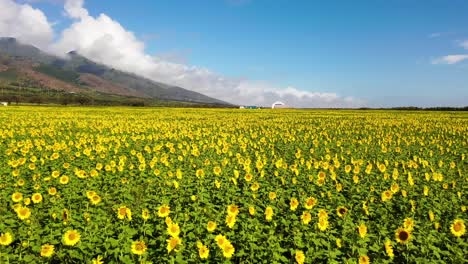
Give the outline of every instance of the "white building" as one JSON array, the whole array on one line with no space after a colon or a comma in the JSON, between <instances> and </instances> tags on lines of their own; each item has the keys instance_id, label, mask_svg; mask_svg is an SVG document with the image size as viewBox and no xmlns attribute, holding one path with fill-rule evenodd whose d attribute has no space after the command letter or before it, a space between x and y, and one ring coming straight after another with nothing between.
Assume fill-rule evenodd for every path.
<instances>
[{"instance_id":1,"label":"white building","mask_svg":"<svg viewBox=\"0 0 468 264\"><path fill-rule=\"evenodd\" d=\"M282 102L278 101L272 104L272 109L279 109L290 108L287 105Z\"/></svg>"},{"instance_id":2,"label":"white building","mask_svg":"<svg viewBox=\"0 0 468 264\"><path fill-rule=\"evenodd\" d=\"M0 105L3 106L8 106L8 103L6 102L0 102Z\"/></svg>"}]
</instances>

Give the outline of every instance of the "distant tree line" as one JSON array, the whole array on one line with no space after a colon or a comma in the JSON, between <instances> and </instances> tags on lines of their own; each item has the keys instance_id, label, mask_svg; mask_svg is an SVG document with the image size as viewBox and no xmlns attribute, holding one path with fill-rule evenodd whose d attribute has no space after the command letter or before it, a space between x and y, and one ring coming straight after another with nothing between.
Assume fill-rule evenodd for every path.
<instances>
[{"instance_id":1,"label":"distant tree line","mask_svg":"<svg viewBox=\"0 0 468 264\"><path fill-rule=\"evenodd\" d=\"M362 107L364 108L359 108L359 110L395 110L414 111L468 111L468 106L460 107L429 107L423 108L425 107L419 107L409 106L407 107L403 107L383 108L368 108Z\"/></svg>"}]
</instances>

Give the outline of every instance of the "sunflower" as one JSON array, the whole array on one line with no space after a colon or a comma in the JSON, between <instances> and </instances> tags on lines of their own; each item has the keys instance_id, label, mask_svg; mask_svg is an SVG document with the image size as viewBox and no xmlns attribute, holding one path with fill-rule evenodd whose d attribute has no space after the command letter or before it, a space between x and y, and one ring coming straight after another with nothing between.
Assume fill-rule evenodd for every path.
<instances>
[{"instance_id":1,"label":"sunflower","mask_svg":"<svg viewBox=\"0 0 468 264\"><path fill-rule=\"evenodd\" d=\"M399 185L397 183L393 183L390 189L392 192L393 193L395 194L396 193L399 191Z\"/></svg>"},{"instance_id":2,"label":"sunflower","mask_svg":"<svg viewBox=\"0 0 468 264\"><path fill-rule=\"evenodd\" d=\"M338 238L339 239L336 239L335 243L336 241L336 246L339 248L343 247L342 246L342 239Z\"/></svg>"},{"instance_id":3,"label":"sunflower","mask_svg":"<svg viewBox=\"0 0 468 264\"><path fill-rule=\"evenodd\" d=\"M423 190L423 194L426 196L430 195L429 194L429 188L426 186L424 186Z\"/></svg>"},{"instance_id":4,"label":"sunflower","mask_svg":"<svg viewBox=\"0 0 468 264\"><path fill-rule=\"evenodd\" d=\"M65 175L64 175L60 177L60 181L58 181L62 184L64 184L64 185L69 183L69 177Z\"/></svg>"},{"instance_id":5,"label":"sunflower","mask_svg":"<svg viewBox=\"0 0 468 264\"><path fill-rule=\"evenodd\" d=\"M215 238L215 240L217 244L221 249L225 243L229 243L228 239L225 236L221 235L217 235Z\"/></svg>"},{"instance_id":6,"label":"sunflower","mask_svg":"<svg viewBox=\"0 0 468 264\"><path fill-rule=\"evenodd\" d=\"M335 187L337 192L341 192L343 188L343 185L340 183L336 183L336 187Z\"/></svg>"},{"instance_id":7,"label":"sunflower","mask_svg":"<svg viewBox=\"0 0 468 264\"><path fill-rule=\"evenodd\" d=\"M42 203L43 198L41 194L39 193L34 193L31 198L32 202L36 204L40 203L41 201Z\"/></svg>"},{"instance_id":8,"label":"sunflower","mask_svg":"<svg viewBox=\"0 0 468 264\"><path fill-rule=\"evenodd\" d=\"M370 263L370 258L366 255L362 255L364 256L360 256L359 259L358 263L361 264L370 264L371 262Z\"/></svg>"},{"instance_id":9,"label":"sunflower","mask_svg":"<svg viewBox=\"0 0 468 264\"><path fill-rule=\"evenodd\" d=\"M249 213L251 216L255 215L255 208L251 206L250 208L249 206Z\"/></svg>"},{"instance_id":10,"label":"sunflower","mask_svg":"<svg viewBox=\"0 0 468 264\"><path fill-rule=\"evenodd\" d=\"M63 209L62 214L62 219L64 222L68 222L70 219L70 213L68 209Z\"/></svg>"},{"instance_id":11,"label":"sunflower","mask_svg":"<svg viewBox=\"0 0 468 264\"><path fill-rule=\"evenodd\" d=\"M21 207L23 206L20 207L16 210L18 217L22 220L28 219L31 215L31 210L29 208L25 207Z\"/></svg>"},{"instance_id":12,"label":"sunflower","mask_svg":"<svg viewBox=\"0 0 468 264\"><path fill-rule=\"evenodd\" d=\"M225 222L228 227L232 229L234 227L236 220L236 215L227 215L226 218Z\"/></svg>"},{"instance_id":13,"label":"sunflower","mask_svg":"<svg viewBox=\"0 0 468 264\"><path fill-rule=\"evenodd\" d=\"M316 205L317 201L314 197L308 197L306 200L305 204L305 208L310 210L311 209Z\"/></svg>"},{"instance_id":14,"label":"sunflower","mask_svg":"<svg viewBox=\"0 0 468 264\"><path fill-rule=\"evenodd\" d=\"M344 216L347 212L348 211L346 207L341 206L337 208L337 213L339 217L344 217Z\"/></svg>"},{"instance_id":15,"label":"sunflower","mask_svg":"<svg viewBox=\"0 0 468 264\"><path fill-rule=\"evenodd\" d=\"M277 196L275 192L270 192L269 195L269 199L271 200L275 200Z\"/></svg>"},{"instance_id":16,"label":"sunflower","mask_svg":"<svg viewBox=\"0 0 468 264\"><path fill-rule=\"evenodd\" d=\"M291 211L295 211L299 205L299 201L295 198L291 198L290 203L290 209Z\"/></svg>"},{"instance_id":17,"label":"sunflower","mask_svg":"<svg viewBox=\"0 0 468 264\"><path fill-rule=\"evenodd\" d=\"M222 248L223 250L223 256L228 259L230 259L233 255L235 251L235 249L233 245L229 242L230 243L225 243Z\"/></svg>"},{"instance_id":18,"label":"sunflower","mask_svg":"<svg viewBox=\"0 0 468 264\"><path fill-rule=\"evenodd\" d=\"M411 231L412 231L415 224L413 219L411 218L405 218L403 223L403 227L408 230Z\"/></svg>"},{"instance_id":19,"label":"sunflower","mask_svg":"<svg viewBox=\"0 0 468 264\"><path fill-rule=\"evenodd\" d=\"M403 228L398 228L395 233L396 240L398 243L405 244L411 239L411 231L408 230Z\"/></svg>"},{"instance_id":20,"label":"sunflower","mask_svg":"<svg viewBox=\"0 0 468 264\"><path fill-rule=\"evenodd\" d=\"M217 166L213 168L213 173L218 176L221 174L222 170L219 166Z\"/></svg>"},{"instance_id":21,"label":"sunflower","mask_svg":"<svg viewBox=\"0 0 468 264\"><path fill-rule=\"evenodd\" d=\"M352 167L351 165L346 165L345 168L345 172L348 173L351 171Z\"/></svg>"},{"instance_id":22,"label":"sunflower","mask_svg":"<svg viewBox=\"0 0 468 264\"><path fill-rule=\"evenodd\" d=\"M352 177L354 183L357 184L359 183L359 176L358 175L354 175L353 178Z\"/></svg>"},{"instance_id":23,"label":"sunflower","mask_svg":"<svg viewBox=\"0 0 468 264\"><path fill-rule=\"evenodd\" d=\"M127 216L128 220L132 220L132 217L131 210L125 206L122 206L117 209L117 216L118 218L124 220Z\"/></svg>"},{"instance_id":24,"label":"sunflower","mask_svg":"<svg viewBox=\"0 0 468 264\"><path fill-rule=\"evenodd\" d=\"M13 242L13 238L11 234L12 233L7 232L6 233L2 233L0 236L0 245L4 246L8 246L9 245Z\"/></svg>"},{"instance_id":25,"label":"sunflower","mask_svg":"<svg viewBox=\"0 0 468 264\"><path fill-rule=\"evenodd\" d=\"M63 243L68 246L73 246L77 244L80 240L80 235L78 231L74 230L68 230L63 236Z\"/></svg>"},{"instance_id":26,"label":"sunflower","mask_svg":"<svg viewBox=\"0 0 468 264\"><path fill-rule=\"evenodd\" d=\"M169 215L170 211L170 207L167 205L163 205L159 207L158 212L158 216L161 217L167 217Z\"/></svg>"},{"instance_id":27,"label":"sunflower","mask_svg":"<svg viewBox=\"0 0 468 264\"><path fill-rule=\"evenodd\" d=\"M219 188L217 189L221 188L221 182L217 180L215 180L215 184L216 188Z\"/></svg>"},{"instance_id":28,"label":"sunflower","mask_svg":"<svg viewBox=\"0 0 468 264\"><path fill-rule=\"evenodd\" d=\"M229 205L227 208L227 214L230 215L237 216L239 212L239 207L236 205Z\"/></svg>"},{"instance_id":29,"label":"sunflower","mask_svg":"<svg viewBox=\"0 0 468 264\"><path fill-rule=\"evenodd\" d=\"M178 237L178 236L180 233L180 229L178 224L176 223L171 223L167 228L167 230L168 234L172 237Z\"/></svg>"},{"instance_id":30,"label":"sunflower","mask_svg":"<svg viewBox=\"0 0 468 264\"><path fill-rule=\"evenodd\" d=\"M86 195L88 199L93 199L91 198L97 194L95 191L94 191L88 191L87 190Z\"/></svg>"},{"instance_id":31,"label":"sunflower","mask_svg":"<svg viewBox=\"0 0 468 264\"><path fill-rule=\"evenodd\" d=\"M391 199L393 194L391 191L387 190L383 192L382 191L381 198L383 202L385 202Z\"/></svg>"},{"instance_id":32,"label":"sunflower","mask_svg":"<svg viewBox=\"0 0 468 264\"><path fill-rule=\"evenodd\" d=\"M435 216L433 212L434 211L429 211L428 215L431 222L434 221L435 217Z\"/></svg>"},{"instance_id":33,"label":"sunflower","mask_svg":"<svg viewBox=\"0 0 468 264\"><path fill-rule=\"evenodd\" d=\"M146 209L142 209L142 217L144 221L147 221L150 217L150 215L149 210L145 208Z\"/></svg>"},{"instance_id":34,"label":"sunflower","mask_svg":"<svg viewBox=\"0 0 468 264\"><path fill-rule=\"evenodd\" d=\"M48 190L49 195L52 195L53 196L57 194L57 189L54 187L50 187Z\"/></svg>"},{"instance_id":35,"label":"sunflower","mask_svg":"<svg viewBox=\"0 0 468 264\"><path fill-rule=\"evenodd\" d=\"M102 256L98 255L95 259L92 259L91 264L103 264L105 263L101 260L103 259Z\"/></svg>"},{"instance_id":36,"label":"sunflower","mask_svg":"<svg viewBox=\"0 0 468 264\"><path fill-rule=\"evenodd\" d=\"M455 219L450 227L450 230L453 235L457 237L459 237L463 236L466 232L466 227L463 220L459 219Z\"/></svg>"},{"instance_id":37,"label":"sunflower","mask_svg":"<svg viewBox=\"0 0 468 264\"><path fill-rule=\"evenodd\" d=\"M53 178L58 178L60 176L60 172L58 171L53 171L51 175Z\"/></svg>"},{"instance_id":38,"label":"sunflower","mask_svg":"<svg viewBox=\"0 0 468 264\"><path fill-rule=\"evenodd\" d=\"M358 232L360 237L363 238L366 236L367 232L367 225L366 227L365 223L361 223L358 227Z\"/></svg>"},{"instance_id":39,"label":"sunflower","mask_svg":"<svg viewBox=\"0 0 468 264\"><path fill-rule=\"evenodd\" d=\"M196 177L198 178L202 177L202 179L205 175L204 170L202 169L198 169L196 172Z\"/></svg>"},{"instance_id":40,"label":"sunflower","mask_svg":"<svg viewBox=\"0 0 468 264\"><path fill-rule=\"evenodd\" d=\"M320 211L319 209L318 217L319 219L328 220L328 214L326 210L322 209Z\"/></svg>"},{"instance_id":41,"label":"sunflower","mask_svg":"<svg viewBox=\"0 0 468 264\"><path fill-rule=\"evenodd\" d=\"M319 223L318 221L317 225L320 231L325 231L328 227L329 223L328 220L324 219L319 219Z\"/></svg>"},{"instance_id":42,"label":"sunflower","mask_svg":"<svg viewBox=\"0 0 468 264\"><path fill-rule=\"evenodd\" d=\"M168 244L167 247L168 253L169 253L177 247L177 245L181 245L182 242L180 238L178 237L171 237L170 239L166 240Z\"/></svg>"},{"instance_id":43,"label":"sunflower","mask_svg":"<svg viewBox=\"0 0 468 264\"><path fill-rule=\"evenodd\" d=\"M355 174L359 174L360 170L360 167L359 166L355 166L353 170L354 175Z\"/></svg>"},{"instance_id":44,"label":"sunflower","mask_svg":"<svg viewBox=\"0 0 468 264\"><path fill-rule=\"evenodd\" d=\"M403 197L407 197L407 191L406 190L402 190L401 193Z\"/></svg>"},{"instance_id":45,"label":"sunflower","mask_svg":"<svg viewBox=\"0 0 468 264\"><path fill-rule=\"evenodd\" d=\"M12 201L16 203L20 202L21 200L22 202L23 197L22 193L16 192L14 193L13 193L11 197L12 197Z\"/></svg>"},{"instance_id":46,"label":"sunflower","mask_svg":"<svg viewBox=\"0 0 468 264\"><path fill-rule=\"evenodd\" d=\"M21 204L17 203L19 204L14 204L12 207L12 208L16 213L18 209L21 208Z\"/></svg>"},{"instance_id":47,"label":"sunflower","mask_svg":"<svg viewBox=\"0 0 468 264\"><path fill-rule=\"evenodd\" d=\"M305 256L303 251L301 250L296 250L295 253L295 259L298 264L303 264L305 261Z\"/></svg>"},{"instance_id":48,"label":"sunflower","mask_svg":"<svg viewBox=\"0 0 468 264\"><path fill-rule=\"evenodd\" d=\"M256 191L260 188L260 184L258 182L254 182L251 186L251 190L255 192Z\"/></svg>"},{"instance_id":49,"label":"sunflower","mask_svg":"<svg viewBox=\"0 0 468 264\"><path fill-rule=\"evenodd\" d=\"M217 226L216 222L212 221L209 221L207 224L207 228L208 232L213 232L217 227Z\"/></svg>"},{"instance_id":50,"label":"sunflower","mask_svg":"<svg viewBox=\"0 0 468 264\"><path fill-rule=\"evenodd\" d=\"M309 221L310 223L312 217L310 213L306 211L305 210L301 216L301 219L304 225L305 223L305 225L309 224Z\"/></svg>"},{"instance_id":51,"label":"sunflower","mask_svg":"<svg viewBox=\"0 0 468 264\"><path fill-rule=\"evenodd\" d=\"M43 257L47 257L47 258L51 257L54 253L54 245L46 244L41 246L41 250L40 255Z\"/></svg>"},{"instance_id":52,"label":"sunflower","mask_svg":"<svg viewBox=\"0 0 468 264\"><path fill-rule=\"evenodd\" d=\"M273 208L269 206L265 209L265 218L267 221L271 221L273 216Z\"/></svg>"},{"instance_id":53,"label":"sunflower","mask_svg":"<svg viewBox=\"0 0 468 264\"><path fill-rule=\"evenodd\" d=\"M389 256L391 258L395 257L394 256L393 247L392 243L388 238L384 243L385 251L388 257Z\"/></svg>"},{"instance_id":54,"label":"sunflower","mask_svg":"<svg viewBox=\"0 0 468 264\"><path fill-rule=\"evenodd\" d=\"M92 204L95 205L99 204L101 202L101 198L100 196L96 194L97 195L95 195L90 199Z\"/></svg>"},{"instance_id":55,"label":"sunflower","mask_svg":"<svg viewBox=\"0 0 468 264\"><path fill-rule=\"evenodd\" d=\"M253 178L252 174L248 173L244 176L244 178L246 182L250 182Z\"/></svg>"},{"instance_id":56,"label":"sunflower","mask_svg":"<svg viewBox=\"0 0 468 264\"><path fill-rule=\"evenodd\" d=\"M133 254L140 255L144 254L146 252L147 248L147 247L144 241L134 241L131 246L131 250Z\"/></svg>"},{"instance_id":57,"label":"sunflower","mask_svg":"<svg viewBox=\"0 0 468 264\"><path fill-rule=\"evenodd\" d=\"M207 259L209 256L209 249L204 245L202 244L198 246L199 257L202 259Z\"/></svg>"}]
</instances>

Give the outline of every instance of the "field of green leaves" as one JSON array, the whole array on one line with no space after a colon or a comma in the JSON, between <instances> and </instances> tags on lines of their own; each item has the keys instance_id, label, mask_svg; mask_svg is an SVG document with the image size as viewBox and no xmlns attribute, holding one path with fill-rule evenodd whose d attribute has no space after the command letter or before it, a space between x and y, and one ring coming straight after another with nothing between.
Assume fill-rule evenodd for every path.
<instances>
[{"instance_id":1,"label":"field of green leaves","mask_svg":"<svg viewBox=\"0 0 468 264\"><path fill-rule=\"evenodd\" d=\"M468 239L466 228L468 221L468 112L341 111L197 109L5 107L0 110L0 263L361 263L465 263L468 255Z\"/></svg>"}]
</instances>

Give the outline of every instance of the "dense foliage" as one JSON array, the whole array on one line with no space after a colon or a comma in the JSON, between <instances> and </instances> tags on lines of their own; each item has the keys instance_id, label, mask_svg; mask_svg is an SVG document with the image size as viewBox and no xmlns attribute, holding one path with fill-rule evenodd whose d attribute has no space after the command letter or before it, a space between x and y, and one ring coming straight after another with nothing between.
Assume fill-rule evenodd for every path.
<instances>
[{"instance_id":1,"label":"dense foliage","mask_svg":"<svg viewBox=\"0 0 468 264\"><path fill-rule=\"evenodd\" d=\"M437 112L254 110L87 108L6 107L0 109L0 202L0 263L198 263L202 262L273 263L463 263L468 253L466 228L468 199L467 149L468 117L467 113Z\"/></svg>"}]
</instances>

